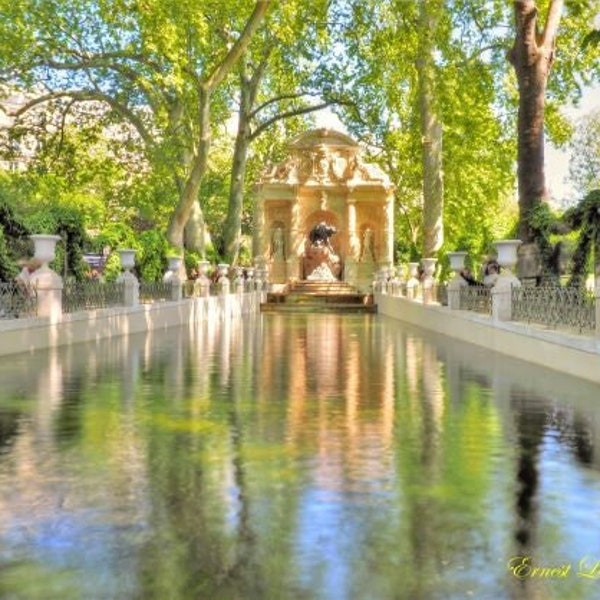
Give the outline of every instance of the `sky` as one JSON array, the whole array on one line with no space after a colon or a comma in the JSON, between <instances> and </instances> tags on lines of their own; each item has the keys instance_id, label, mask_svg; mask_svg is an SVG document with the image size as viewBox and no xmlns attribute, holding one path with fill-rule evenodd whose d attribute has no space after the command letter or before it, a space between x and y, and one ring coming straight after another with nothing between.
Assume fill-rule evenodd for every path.
<instances>
[{"instance_id":1,"label":"sky","mask_svg":"<svg viewBox=\"0 0 600 600\"><path fill-rule=\"evenodd\" d=\"M559 203L563 200L574 197L574 191L566 181L568 176L569 164L569 156L568 152L554 148L551 144L547 144L545 151L546 171L546 182L551 194L551 197ZM600 86L596 86L586 91L580 103L579 107L570 107L565 109L567 114L575 118L580 118L586 114L595 110L600 110Z\"/></svg>"}]
</instances>

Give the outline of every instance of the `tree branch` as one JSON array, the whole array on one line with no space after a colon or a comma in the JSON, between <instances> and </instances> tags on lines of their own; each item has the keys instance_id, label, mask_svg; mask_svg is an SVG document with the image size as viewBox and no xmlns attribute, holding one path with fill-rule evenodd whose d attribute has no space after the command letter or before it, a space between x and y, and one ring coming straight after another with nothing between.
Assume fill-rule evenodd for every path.
<instances>
[{"instance_id":1,"label":"tree branch","mask_svg":"<svg viewBox=\"0 0 600 600\"><path fill-rule=\"evenodd\" d=\"M154 144L154 139L141 120L133 111L110 96L98 91L84 90L77 91L61 91L53 92L34 98L30 100L16 111L12 112L9 116L19 117L35 107L60 98L69 98L76 102L91 101L98 101L107 104L114 110L126 118L134 127L147 146L150 147Z\"/></svg>"},{"instance_id":2,"label":"tree branch","mask_svg":"<svg viewBox=\"0 0 600 600\"><path fill-rule=\"evenodd\" d=\"M277 114L259 125L254 132L249 135L250 142L255 139L271 125L281 120L295 116L299 116L303 114L307 114L327 107L339 103L336 101L329 101L316 105L292 110Z\"/></svg>"},{"instance_id":3,"label":"tree branch","mask_svg":"<svg viewBox=\"0 0 600 600\"><path fill-rule=\"evenodd\" d=\"M564 0L552 0L548 8L548 14L542 38L542 45L549 51L553 51L555 46L555 42L564 4Z\"/></svg>"},{"instance_id":4,"label":"tree branch","mask_svg":"<svg viewBox=\"0 0 600 600\"><path fill-rule=\"evenodd\" d=\"M261 24L272 0L257 0L253 11L245 25L244 29L223 60L218 64L213 72L207 79L205 83L206 89L209 93L216 88L227 75L240 57L244 53L254 34Z\"/></svg>"},{"instance_id":5,"label":"tree branch","mask_svg":"<svg viewBox=\"0 0 600 600\"><path fill-rule=\"evenodd\" d=\"M301 92L302 93L286 94L274 97L266 101L254 109L249 115L250 118L255 118L257 114L269 106L284 100L293 100L298 99L304 97L316 97L319 95L315 93Z\"/></svg>"}]
</instances>

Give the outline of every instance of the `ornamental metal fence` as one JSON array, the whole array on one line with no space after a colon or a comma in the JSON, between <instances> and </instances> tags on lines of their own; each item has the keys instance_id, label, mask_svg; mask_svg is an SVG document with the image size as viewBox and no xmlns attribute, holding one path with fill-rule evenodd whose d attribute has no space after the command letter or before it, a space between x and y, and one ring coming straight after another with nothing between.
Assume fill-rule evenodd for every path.
<instances>
[{"instance_id":1,"label":"ornamental metal fence","mask_svg":"<svg viewBox=\"0 0 600 600\"><path fill-rule=\"evenodd\" d=\"M173 287L171 282L147 282L141 281L139 287L139 302L142 304L150 304L156 302L161 302L168 301L173 299Z\"/></svg>"},{"instance_id":2,"label":"ornamental metal fence","mask_svg":"<svg viewBox=\"0 0 600 600\"><path fill-rule=\"evenodd\" d=\"M88 310L125 305L125 288L123 282L106 282L98 280L87 280L85 281L67 281L63 283L62 298L62 309L63 313L70 313Z\"/></svg>"},{"instance_id":3,"label":"ornamental metal fence","mask_svg":"<svg viewBox=\"0 0 600 600\"><path fill-rule=\"evenodd\" d=\"M468 286L462 286L459 293L460 303L459 305L461 310L467 310L492 315L492 305L491 288L480 285L470 285Z\"/></svg>"},{"instance_id":4,"label":"ornamental metal fence","mask_svg":"<svg viewBox=\"0 0 600 600\"><path fill-rule=\"evenodd\" d=\"M32 317L37 316L37 290L34 286L21 284L16 282L0 282L0 319L10 319Z\"/></svg>"},{"instance_id":5,"label":"ornamental metal fence","mask_svg":"<svg viewBox=\"0 0 600 600\"><path fill-rule=\"evenodd\" d=\"M182 296L185 298L192 298L199 297L207 295L216 295L217 291L215 283L209 280L207 286L208 290L208 294L206 293L204 285L200 280L188 280L183 283L182 292Z\"/></svg>"},{"instance_id":6,"label":"ornamental metal fence","mask_svg":"<svg viewBox=\"0 0 600 600\"><path fill-rule=\"evenodd\" d=\"M595 332L596 324L595 297L593 292L584 288L574 287L546 286L532 287L524 286L512 288L512 320L542 325L552 329L563 329L588 334Z\"/></svg>"}]
</instances>

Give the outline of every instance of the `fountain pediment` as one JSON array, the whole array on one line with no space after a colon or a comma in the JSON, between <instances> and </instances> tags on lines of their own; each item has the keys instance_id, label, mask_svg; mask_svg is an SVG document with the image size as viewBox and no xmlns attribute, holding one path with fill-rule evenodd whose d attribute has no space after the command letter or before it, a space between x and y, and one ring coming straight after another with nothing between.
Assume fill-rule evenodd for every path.
<instances>
[{"instance_id":1,"label":"fountain pediment","mask_svg":"<svg viewBox=\"0 0 600 600\"><path fill-rule=\"evenodd\" d=\"M364 184L379 184L387 187L391 185L389 178L376 164L366 162L362 159L360 147L352 138L338 131L322 128L303 133L293 140L289 145L289 157L262 174L261 183L297 185L297 184L316 185L331 184L338 185L343 184L353 186Z\"/></svg>"}]
</instances>

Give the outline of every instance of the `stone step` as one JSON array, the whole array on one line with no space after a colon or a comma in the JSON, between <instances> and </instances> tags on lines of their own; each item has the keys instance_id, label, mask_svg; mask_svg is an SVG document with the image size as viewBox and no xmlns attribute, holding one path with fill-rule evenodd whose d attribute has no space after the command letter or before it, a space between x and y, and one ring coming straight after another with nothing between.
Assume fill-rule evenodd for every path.
<instances>
[{"instance_id":1,"label":"stone step","mask_svg":"<svg viewBox=\"0 0 600 600\"><path fill-rule=\"evenodd\" d=\"M296 282L277 292L271 292L267 294L267 302L260 307L262 312L363 312L372 313L377 311L372 294L367 294L360 292L350 284L339 281L305 281Z\"/></svg>"},{"instance_id":2,"label":"stone step","mask_svg":"<svg viewBox=\"0 0 600 600\"><path fill-rule=\"evenodd\" d=\"M369 296L356 293L357 292L340 294L300 293L293 292L285 296L282 301L286 303L324 303L365 304L369 303ZM281 302L278 298L275 302Z\"/></svg>"},{"instance_id":3,"label":"stone step","mask_svg":"<svg viewBox=\"0 0 600 600\"><path fill-rule=\"evenodd\" d=\"M303 313L350 313L354 314L358 313L371 314L377 313L377 305L371 304L324 303L298 304L275 303L262 303L260 306L260 311L266 313L292 313L296 312Z\"/></svg>"}]
</instances>

